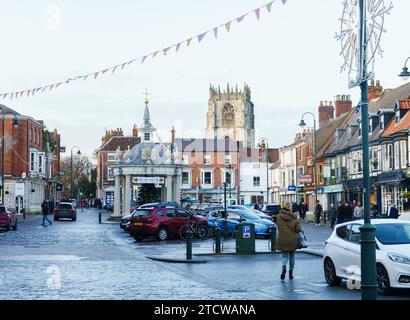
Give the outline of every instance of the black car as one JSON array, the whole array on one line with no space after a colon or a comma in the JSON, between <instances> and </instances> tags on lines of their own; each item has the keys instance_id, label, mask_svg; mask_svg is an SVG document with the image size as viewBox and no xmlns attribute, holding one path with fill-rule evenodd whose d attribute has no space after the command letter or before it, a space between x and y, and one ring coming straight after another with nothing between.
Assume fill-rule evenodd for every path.
<instances>
[{"instance_id":1,"label":"black car","mask_svg":"<svg viewBox=\"0 0 410 320\"><path fill-rule=\"evenodd\" d=\"M276 220L277 216L279 213L281 209L281 206L278 204L265 204L262 208L262 212L270 216L275 220Z\"/></svg>"},{"instance_id":2,"label":"black car","mask_svg":"<svg viewBox=\"0 0 410 320\"><path fill-rule=\"evenodd\" d=\"M73 220L71 221L76 221L77 219L77 212L74 206L71 202L66 202L68 203L59 203L54 210L54 220L56 221L62 218L69 219Z\"/></svg>"}]
</instances>

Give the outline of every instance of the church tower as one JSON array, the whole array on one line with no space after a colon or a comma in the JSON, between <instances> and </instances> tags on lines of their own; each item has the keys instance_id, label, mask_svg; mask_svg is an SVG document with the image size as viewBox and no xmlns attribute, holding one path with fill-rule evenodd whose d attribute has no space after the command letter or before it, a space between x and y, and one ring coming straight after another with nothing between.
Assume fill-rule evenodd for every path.
<instances>
[{"instance_id":1,"label":"church tower","mask_svg":"<svg viewBox=\"0 0 410 320\"><path fill-rule=\"evenodd\" d=\"M221 92L220 87L216 88L211 85L209 91L209 97L207 119L206 138L211 139L217 138L217 139L241 141L244 147L252 148L255 147L254 105L251 101L251 92L249 86L245 84L243 90L238 90L238 86L234 89L227 84L227 89Z\"/></svg>"}]
</instances>

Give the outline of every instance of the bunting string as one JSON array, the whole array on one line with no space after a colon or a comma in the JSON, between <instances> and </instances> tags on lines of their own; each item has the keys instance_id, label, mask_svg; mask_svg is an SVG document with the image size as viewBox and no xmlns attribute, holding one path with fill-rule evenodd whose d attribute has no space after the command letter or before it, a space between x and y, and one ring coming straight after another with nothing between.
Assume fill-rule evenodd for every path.
<instances>
[{"instance_id":1,"label":"bunting string","mask_svg":"<svg viewBox=\"0 0 410 320\"><path fill-rule=\"evenodd\" d=\"M189 38L172 45L131 60L97 71L88 74L71 77L65 80L39 87L13 92L0 93L0 99L3 98L3 100L7 98L11 100L20 98L24 96L31 97L38 93L42 93L55 90L63 86L79 80L87 80L91 78L95 80L99 77L108 73L113 74L116 72L121 71L135 62L140 61L142 65L149 57L154 58L158 56L161 52L165 57L174 50L175 54L183 48L183 44L186 44L186 49L192 44L195 38L200 43L202 42L208 33L212 33L217 40L221 29L224 29L230 33L233 23L242 23L250 14L254 14L258 22L261 17L263 9L266 9L267 14L271 12L273 3L279 1L284 5L288 2L285 0L273 0L262 6L252 10L220 25L212 28L195 36Z\"/></svg>"}]
</instances>

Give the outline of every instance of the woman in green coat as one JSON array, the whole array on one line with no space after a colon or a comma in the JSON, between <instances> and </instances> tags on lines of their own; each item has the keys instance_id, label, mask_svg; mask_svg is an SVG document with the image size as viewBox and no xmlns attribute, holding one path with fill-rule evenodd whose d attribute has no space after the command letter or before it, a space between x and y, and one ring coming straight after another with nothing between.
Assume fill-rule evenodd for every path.
<instances>
[{"instance_id":1,"label":"woman in green coat","mask_svg":"<svg viewBox=\"0 0 410 320\"><path fill-rule=\"evenodd\" d=\"M286 203L284 207L280 212L278 216L276 221L279 234L278 237L276 246L278 251L282 251L282 269L281 280L284 280L286 275L288 260L289 262L289 277L292 281L293 277L293 272L295 264L295 252L297 248L298 234L301 230L301 225L297 217L297 215L292 212L292 207L290 203Z\"/></svg>"}]
</instances>

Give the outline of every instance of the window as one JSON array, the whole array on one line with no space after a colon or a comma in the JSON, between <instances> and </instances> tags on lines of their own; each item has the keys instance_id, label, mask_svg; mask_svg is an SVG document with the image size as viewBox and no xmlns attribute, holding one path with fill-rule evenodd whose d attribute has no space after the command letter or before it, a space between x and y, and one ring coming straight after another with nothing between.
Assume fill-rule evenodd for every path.
<instances>
[{"instance_id":1,"label":"window","mask_svg":"<svg viewBox=\"0 0 410 320\"><path fill-rule=\"evenodd\" d=\"M405 141L401 141L400 144L401 160L400 158L401 168L403 169L407 168L407 162L408 164L407 157L407 142Z\"/></svg>"},{"instance_id":2,"label":"window","mask_svg":"<svg viewBox=\"0 0 410 320\"><path fill-rule=\"evenodd\" d=\"M167 209L167 217L172 218L176 217L177 216L176 214L176 210L174 209Z\"/></svg>"},{"instance_id":3,"label":"window","mask_svg":"<svg viewBox=\"0 0 410 320\"><path fill-rule=\"evenodd\" d=\"M190 182L190 172L182 172L182 185L188 185L192 184Z\"/></svg>"},{"instance_id":4,"label":"window","mask_svg":"<svg viewBox=\"0 0 410 320\"><path fill-rule=\"evenodd\" d=\"M164 210L158 210L156 213L157 216L163 217L164 215Z\"/></svg>"},{"instance_id":5,"label":"window","mask_svg":"<svg viewBox=\"0 0 410 320\"><path fill-rule=\"evenodd\" d=\"M400 146L400 142L398 141L397 140L394 144L394 169L396 170L400 168L400 149L399 151Z\"/></svg>"},{"instance_id":6,"label":"window","mask_svg":"<svg viewBox=\"0 0 410 320\"><path fill-rule=\"evenodd\" d=\"M256 187L260 187L260 177L253 177L253 186Z\"/></svg>"},{"instance_id":7,"label":"window","mask_svg":"<svg viewBox=\"0 0 410 320\"><path fill-rule=\"evenodd\" d=\"M204 158L204 164L208 164L207 165L211 164L211 156L209 155L205 155Z\"/></svg>"},{"instance_id":8,"label":"window","mask_svg":"<svg viewBox=\"0 0 410 320\"><path fill-rule=\"evenodd\" d=\"M42 155L39 155L39 167L38 172L41 173L42 173L43 169L42 171L43 162L43 158Z\"/></svg>"},{"instance_id":9,"label":"window","mask_svg":"<svg viewBox=\"0 0 410 320\"><path fill-rule=\"evenodd\" d=\"M35 156L33 152L32 152L30 156L30 170L33 171L35 170Z\"/></svg>"},{"instance_id":10,"label":"window","mask_svg":"<svg viewBox=\"0 0 410 320\"><path fill-rule=\"evenodd\" d=\"M351 226L350 235L349 241L352 242L356 243L360 243L361 235L361 233L359 229L361 226L362 225L355 224Z\"/></svg>"},{"instance_id":11,"label":"window","mask_svg":"<svg viewBox=\"0 0 410 320\"><path fill-rule=\"evenodd\" d=\"M30 127L30 138L29 136L30 142L33 142L33 129L34 128Z\"/></svg>"},{"instance_id":12,"label":"window","mask_svg":"<svg viewBox=\"0 0 410 320\"><path fill-rule=\"evenodd\" d=\"M180 210L177 210L177 217L180 218L184 218L182 219L188 218L189 214L186 211L182 210L178 209Z\"/></svg>"},{"instance_id":13,"label":"window","mask_svg":"<svg viewBox=\"0 0 410 320\"><path fill-rule=\"evenodd\" d=\"M151 139L151 134L149 133L144 133L144 141L150 141L151 140L150 137Z\"/></svg>"},{"instance_id":14,"label":"window","mask_svg":"<svg viewBox=\"0 0 410 320\"><path fill-rule=\"evenodd\" d=\"M187 155L183 155L182 158L182 164L184 165L188 165L189 163L189 157Z\"/></svg>"},{"instance_id":15,"label":"window","mask_svg":"<svg viewBox=\"0 0 410 320\"><path fill-rule=\"evenodd\" d=\"M108 161L111 162L116 160L115 155L114 153L109 153L108 156Z\"/></svg>"},{"instance_id":16,"label":"window","mask_svg":"<svg viewBox=\"0 0 410 320\"><path fill-rule=\"evenodd\" d=\"M113 204L114 202L114 192L112 191L107 191L105 197L105 204Z\"/></svg>"},{"instance_id":17,"label":"window","mask_svg":"<svg viewBox=\"0 0 410 320\"><path fill-rule=\"evenodd\" d=\"M338 237L342 239L347 241L349 238L349 232L350 234L348 227L349 226L343 226L338 228L337 227L336 233Z\"/></svg>"},{"instance_id":18,"label":"window","mask_svg":"<svg viewBox=\"0 0 410 320\"><path fill-rule=\"evenodd\" d=\"M390 144L388 146L388 169L391 170L393 169L394 165L393 150L393 146L394 145Z\"/></svg>"},{"instance_id":19,"label":"window","mask_svg":"<svg viewBox=\"0 0 410 320\"><path fill-rule=\"evenodd\" d=\"M112 168L108 167L107 168L107 180L114 180L114 173Z\"/></svg>"},{"instance_id":20,"label":"window","mask_svg":"<svg viewBox=\"0 0 410 320\"><path fill-rule=\"evenodd\" d=\"M202 172L202 184L205 185L212 185L213 179L212 180L213 176L212 178L212 172L208 171L204 171L206 172Z\"/></svg>"},{"instance_id":21,"label":"window","mask_svg":"<svg viewBox=\"0 0 410 320\"><path fill-rule=\"evenodd\" d=\"M241 218L238 214L232 212L228 213L228 214L227 218L230 219L235 220L239 220L237 221L241 220Z\"/></svg>"},{"instance_id":22,"label":"window","mask_svg":"<svg viewBox=\"0 0 410 320\"><path fill-rule=\"evenodd\" d=\"M230 155L226 155L225 158L225 164L228 165L232 163L232 156Z\"/></svg>"}]
</instances>

